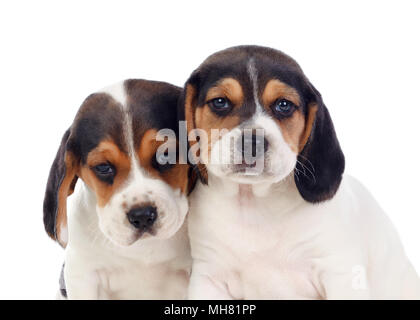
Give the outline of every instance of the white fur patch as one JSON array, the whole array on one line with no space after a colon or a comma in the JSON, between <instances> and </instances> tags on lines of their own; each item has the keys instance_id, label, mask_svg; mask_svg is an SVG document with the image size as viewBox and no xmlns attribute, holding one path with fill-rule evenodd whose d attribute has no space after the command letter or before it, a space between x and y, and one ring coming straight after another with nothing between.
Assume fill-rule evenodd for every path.
<instances>
[{"instance_id":1,"label":"white fur patch","mask_svg":"<svg viewBox=\"0 0 420 320\"><path fill-rule=\"evenodd\" d=\"M59 239L60 243L64 243L67 244L68 240L68 232L67 225L63 225L63 223L60 227L60 232Z\"/></svg>"},{"instance_id":2,"label":"white fur patch","mask_svg":"<svg viewBox=\"0 0 420 320\"><path fill-rule=\"evenodd\" d=\"M76 187L74 195L68 198L68 236L66 227L62 226L61 241L67 242L64 273L68 298L73 299L181 299L185 298L191 261L187 236L184 222L188 207L186 196L179 191L172 188L162 180L150 177L140 166L133 144L132 122L127 107L127 95L123 81L98 91L110 95L119 103L125 116L124 123L124 137L127 143L132 163L128 179L113 195L104 207L97 206L95 192L81 182ZM147 203L153 203L159 213L154 225L155 236L147 234L140 235L127 219L127 210Z\"/></svg>"},{"instance_id":3,"label":"white fur patch","mask_svg":"<svg viewBox=\"0 0 420 320\"><path fill-rule=\"evenodd\" d=\"M138 238L138 230L133 227L129 222L127 218L127 211L137 206L140 206L146 203L152 203L157 209L158 213L158 217L154 225L156 234L153 237L164 239L169 238L175 234L179 229L184 221L188 208L186 197L180 190L175 190L159 179L151 178L145 170L140 165L137 153L134 146L132 127L132 120L126 106L127 96L125 89L124 82L105 88L103 92L110 94L115 100L121 103L124 109L125 116L124 123L124 134L131 162L131 167L129 175L123 188L113 195L107 205L102 208L97 207L97 211L99 215L99 226L102 232L111 240L120 245L127 246L132 244L138 240L140 241L150 237L147 233Z\"/></svg>"},{"instance_id":4,"label":"white fur patch","mask_svg":"<svg viewBox=\"0 0 420 320\"><path fill-rule=\"evenodd\" d=\"M208 171L219 177L228 177L240 183L262 183L260 182L274 183L278 182L288 176L294 170L297 155L292 150L284 138L280 129L274 120L267 113L256 112L252 118L238 126L232 129L215 142L212 147L210 157L210 162L207 166ZM232 174L235 169L235 144L242 136L244 129L253 129L262 130L269 144L269 150L264 154L263 163L263 168L254 174L247 174L247 176L236 174Z\"/></svg>"},{"instance_id":5,"label":"white fur patch","mask_svg":"<svg viewBox=\"0 0 420 320\"><path fill-rule=\"evenodd\" d=\"M125 108L126 107L127 95L124 84L124 80L113 85L103 88L100 92L106 93L110 95Z\"/></svg>"},{"instance_id":6,"label":"white fur patch","mask_svg":"<svg viewBox=\"0 0 420 320\"><path fill-rule=\"evenodd\" d=\"M247 68L248 74L249 74L253 89L253 92L254 102L256 106L256 111L257 113L261 113L263 109L259 102L258 95L258 74L257 70L255 66L255 62L253 58L251 58L248 63Z\"/></svg>"}]
</instances>

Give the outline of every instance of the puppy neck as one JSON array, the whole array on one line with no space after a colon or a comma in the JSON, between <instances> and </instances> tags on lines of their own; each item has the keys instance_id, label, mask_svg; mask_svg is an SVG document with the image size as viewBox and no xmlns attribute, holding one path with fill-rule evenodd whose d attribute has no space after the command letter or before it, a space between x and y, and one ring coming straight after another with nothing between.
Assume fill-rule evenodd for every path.
<instances>
[{"instance_id":1,"label":"puppy neck","mask_svg":"<svg viewBox=\"0 0 420 320\"><path fill-rule=\"evenodd\" d=\"M303 199L300 195L294 182L293 173L289 176L276 183L245 184L235 182L223 177L219 177L214 175L209 172L208 177L208 186L201 185L195 194L202 199L206 195L210 196L210 204L213 201L221 202L232 205L233 215L238 214L242 215L246 212L251 212L251 216L257 211L262 214L274 215L277 216L280 214L289 212L304 203Z\"/></svg>"},{"instance_id":2,"label":"puppy neck","mask_svg":"<svg viewBox=\"0 0 420 320\"><path fill-rule=\"evenodd\" d=\"M295 198L294 196L298 194L298 192L293 178L293 174L290 175L278 182L263 182L251 184L246 184L233 181L229 179L217 176L209 172L208 175L208 188L210 188L212 192L223 194L227 197L241 197L261 199L265 199L273 197L282 197Z\"/></svg>"}]
</instances>

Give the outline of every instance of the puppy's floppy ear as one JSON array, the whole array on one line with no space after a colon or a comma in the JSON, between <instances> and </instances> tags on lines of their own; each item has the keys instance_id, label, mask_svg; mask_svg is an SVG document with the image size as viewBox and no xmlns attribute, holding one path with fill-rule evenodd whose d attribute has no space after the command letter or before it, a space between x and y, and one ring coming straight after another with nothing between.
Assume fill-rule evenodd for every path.
<instances>
[{"instance_id":1,"label":"puppy's floppy ear","mask_svg":"<svg viewBox=\"0 0 420 320\"><path fill-rule=\"evenodd\" d=\"M199 88L199 79L200 75L198 70L193 72L193 73L187 81L185 85L183 95L181 96L180 109L180 120L186 120L187 132L187 150L193 145L200 142L194 141L188 141L188 135L196 128L195 119L195 113L197 105ZM200 163L199 159L195 159L195 163L192 164L188 158L188 161L192 167L194 172L194 176L198 176L198 177L202 183L207 184L208 180L207 170L204 164Z\"/></svg>"},{"instance_id":2,"label":"puppy's floppy ear","mask_svg":"<svg viewBox=\"0 0 420 320\"><path fill-rule=\"evenodd\" d=\"M188 170L188 180L187 195L190 195L191 193L194 189L199 178L196 171L195 171L193 166L190 166Z\"/></svg>"},{"instance_id":3,"label":"puppy's floppy ear","mask_svg":"<svg viewBox=\"0 0 420 320\"><path fill-rule=\"evenodd\" d=\"M306 128L301 142L303 147L300 152L296 166L300 171L304 171L302 164L306 167L306 171L310 171L314 174L308 173L304 175L295 176L295 182L302 197L309 202L315 203L331 199L335 194L341 182L345 164L345 159L337 138L331 118L319 92L310 84L310 91L307 105L308 109L306 119Z\"/></svg>"},{"instance_id":4,"label":"puppy's floppy ear","mask_svg":"<svg viewBox=\"0 0 420 320\"><path fill-rule=\"evenodd\" d=\"M65 247L67 243L67 236L66 232L67 224L67 207L66 209L67 196L73 193L76 182L78 178L76 174L77 168L77 162L73 153L68 150L68 142L70 135L70 129L65 132L63 137L55 159L51 167L48 180L45 194L43 207L44 217L44 222L45 230L51 238L59 242L62 247Z\"/></svg>"}]
</instances>

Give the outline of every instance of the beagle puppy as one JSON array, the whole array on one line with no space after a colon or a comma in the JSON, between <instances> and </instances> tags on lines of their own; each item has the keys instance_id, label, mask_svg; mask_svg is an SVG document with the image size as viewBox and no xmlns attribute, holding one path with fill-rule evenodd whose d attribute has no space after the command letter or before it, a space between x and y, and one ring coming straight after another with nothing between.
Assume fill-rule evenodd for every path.
<instances>
[{"instance_id":1,"label":"beagle puppy","mask_svg":"<svg viewBox=\"0 0 420 320\"><path fill-rule=\"evenodd\" d=\"M321 96L292 58L274 49L255 46L241 46L227 49L212 55L196 69L186 83L181 105L181 117L186 120L190 149L194 166L202 181L191 194L188 227L193 263L188 295L190 299L370 299L420 298L420 282L416 272L406 256L396 231L390 221L368 191L354 178L344 175L345 160L330 116ZM246 160L247 148L252 156L250 162ZM220 129L219 133L213 134L214 129ZM238 153L242 157L235 162Z\"/></svg>"},{"instance_id":2,"label":"beagle puppy","mask_svg":"<svg viewBox=\"0 0 420 320\"><path fill-rule=\"evenodd\" d=\"M50 172L44 202L44 222L47 233L65 249L64 280L68 299L185 299L191 263L188 240L184 221L188 210L186 194L188 189L188 165L156 159L158 154L165 157L166 147L177 146L177 102L182 89L166 83L142 80L127 80L89 96L82 104L70 128L65 133ZM159 129L170 129L175 135L162 137ZM83 183L75 187L79 178Z\"/></svg>"}]
</instances>

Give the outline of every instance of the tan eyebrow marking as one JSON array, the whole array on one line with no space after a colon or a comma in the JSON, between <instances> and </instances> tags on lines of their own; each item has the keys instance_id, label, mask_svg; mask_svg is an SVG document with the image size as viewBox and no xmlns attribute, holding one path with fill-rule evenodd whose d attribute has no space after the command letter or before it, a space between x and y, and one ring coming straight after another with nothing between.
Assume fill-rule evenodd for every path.
<instances>
[{"instance_id":1,"label":"tan eyebrow marking","mask_svg":"<svg viewBox=\"0 0 420 320\"><path fill-rule=\"evenodd\" d=\"M88 166L94 166L104 162L104 161L108 161L112 163L118 162L123 158L128 158L128 156L123 153L119 148L113 141L109 140L103 140L97 147L90 151L87 158L87 162Z\"/></svg>"},{"instance_id":2,"label":"tan eyebrow marking","mask_svg":"<svg viewBox=\"0 0 420 320\"><path fill-rule=\"evenodd\" d=\"M206 96L206 102L213 99L220 97L226 98L230 100L235 106L241 106L244 100L244 96L242 87L238 81L238 80L231 78L224 78L215 85L208 90Z\"/></svg>"},{"instance_id":3,"label":"tan eyebrow marking","mask_svg":"<svg viewBox=\"0 0 420 320\"><path fill-rule=\"evenodd\" d=\"M130 158L123 152L122 152L114 142L110 140L106 140L101 142L98 146L89 153L87 160L87 165L82 167L80 170L80 176L83 181L96 193L98 206L103 207L106 205L112 196L124 183L127 179L130 171L131 163ZM112 185L107 184L102 181L100 181L92 171L91 167L105 162L110 162L116 169L117 174Z\"/></svg>"},{"instance_id":4,"label":"tan eyebrow marking","mask_svg":"<svg viewBox=\"0 0 420 320\"><path fill-rule=\"evenodd\" d=\"M141 167L148 171L149 175L150 174L155 177L159 175L153 167L151 162L154 155L155 155L156 151L159 146L159 144L164 142L158 142L156 139L159 132L155 129L148 129L144 134L141 140L139 149L137 151L137 155L139 159Z\"/></svg>"},{"instance_id":5,"label":"tan eyebrow marking","mask_svg":"<svg viewBox=\"0 0 420 320\"><path fill-rule=\"evenodd\" d=\"M273 103L278 99L286 99L292 102L297 106L300 106L301 100L300 102L300 97L297 91L292 87L277 79L272 79L267 82L262 95L262 101L265 107L266 108L270 108Z\"/></svg>"},{"instance_id":6,"label":"tan eyebrow marking","mask_svg":"<svg viewBox=\"0 0 420 320\"><path fill-rule=\"evenodd\" d=\"M301 145L309 136L310 132L310 128L308 127L309 132L305 131L306 123L305 117L301 110L296 110L291 116L280 120L278 119L275 120L278 124L285 140L293 151L297 154L301 151ZM296 89L277 79L272 79L267 82L262 95L262 101L265 109L271 112L271 107L276 100L281 99L289 100L297 106L301 105L300 97Z\"/></svg>"},{"instance_id":7,"label":"tan eyebrow marking","mask_svg":"<svg viewBox=\"0 0 420 320\"><path fill-rule=\"evenodd\" d=\"M141 166L153 177L160 180L164 181L168 184L175 189L181 189L182 193L186 193L187 188L188 184L188 165L186 164L175 163L173 167L167 171L161 173L153 167L151 162L159 146L166 142L164 141L157 141L158 133L157 129L148 129L145 133L141 141L139 150L137 152L138 158L139 156ZM168 144L175 144L177 150L178 146L177 141L170 140Z\"/></svg>"}]
</instances>

